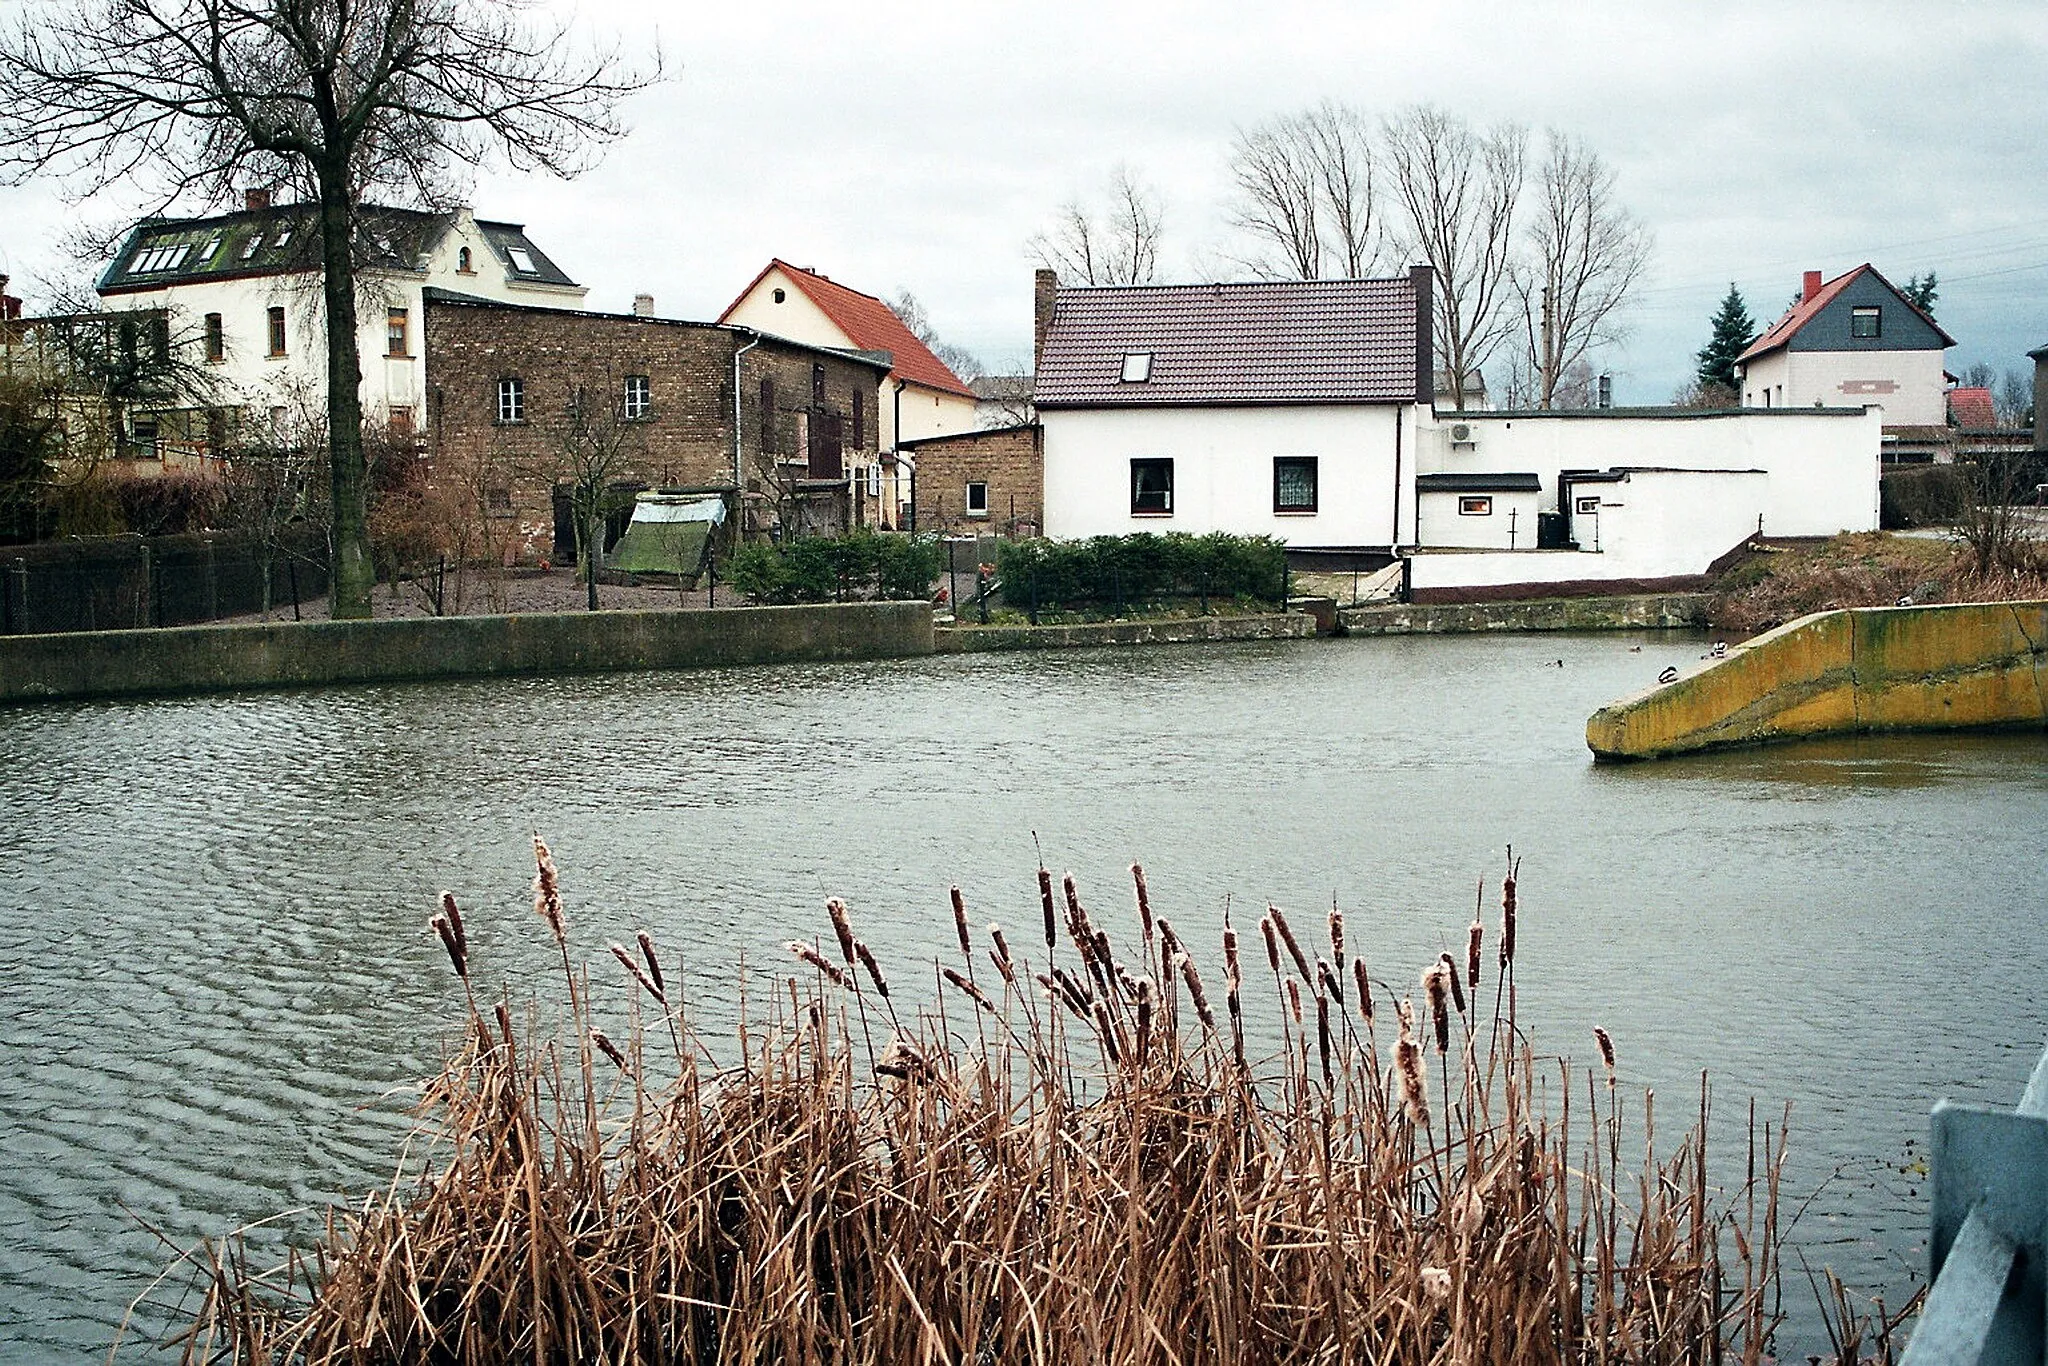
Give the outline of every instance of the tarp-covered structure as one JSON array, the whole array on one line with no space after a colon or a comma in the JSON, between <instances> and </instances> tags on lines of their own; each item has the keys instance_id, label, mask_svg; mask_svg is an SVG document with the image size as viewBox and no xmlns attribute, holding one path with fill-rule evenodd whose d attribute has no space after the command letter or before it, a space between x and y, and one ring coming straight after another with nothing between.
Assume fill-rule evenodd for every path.
<instances>
[{"instance_id":1,"label":"tarp-covered structure","mask_svg":"<svg viewBox=\"0 0 2048 1366\"><path fill-rule=\"evenodd\" d=\"M617 573L675 575L693 588L703 571L715 529L726 520L725 498L717 495L675 494L652 491L638 494L626 533L612 549L607 568Z\"/></svg>"}]
</instances>

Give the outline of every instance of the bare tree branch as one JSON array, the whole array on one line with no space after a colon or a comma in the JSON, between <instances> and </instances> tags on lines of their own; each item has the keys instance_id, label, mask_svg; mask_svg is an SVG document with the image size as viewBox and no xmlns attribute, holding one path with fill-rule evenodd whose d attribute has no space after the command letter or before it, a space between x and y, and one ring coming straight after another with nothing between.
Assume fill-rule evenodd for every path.
<instances>
[{"instance_id":1,"label":"bare tree branch","mask_svg":"<svg viewBox=\"0 0 2048 1366\"><path fill-rule=\"evenodd\" d=\"M1550 129L1544 158L1538 169L1536 201L1525 232L1527 255L1513 277L1523 310L1523 339L1534 382L1533 402L1538 407L1570 406L1570 396L1560 394L1560 382L1577 366L1583 366L1589 350L1622 336L1616 316L1649 263L1651 233L1615 200L1615 172L1583 142Z\"/></svg>"},{"instance_id":2,"label":"bare tree branch","mask_svg":"<svg viewBox=\"0 0 2048 1366\"><path fill-rule=\"evenodd\" d=\"M1150 284L1156 277L1159 244L1163 226L1163 214L1159 193L1140 179L1128 165L1119 165L1110 176L1107 207L1098 211L1076 198L1060 208L1051 227L1034 235L1026 244L1028 253L1069 282L1092 285Z\"/></svg>"},{"instance_id":3,"label":"bare tree branch","mask_svg":"<svg viewBox=\"0 0 2048 1366\"><path fill-rule=\"evenodd\" d=\"M1252 239L1255 250L1238 261L1263 279L1359 278L1376 269L1382 245L1369 126L1357 112L1332 101L1299 114L1277 118L1237 134L1229 164L1237 191L1229 222Z\"/></svg>"}]
</instances>

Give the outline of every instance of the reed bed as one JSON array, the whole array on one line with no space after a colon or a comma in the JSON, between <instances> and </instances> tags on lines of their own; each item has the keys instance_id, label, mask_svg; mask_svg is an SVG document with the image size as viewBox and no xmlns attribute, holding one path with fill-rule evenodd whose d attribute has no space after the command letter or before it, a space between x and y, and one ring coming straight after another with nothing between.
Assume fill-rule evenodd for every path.
<instances>
[{"instance_id":1,"label":"reed bed","mask_svg":"<svg viewBox=\"0 0 2048 1366\"><path fill-rule=\"evenodd\" d=\"M202 1299L180 1342L186 1360L333 1363L1071 1363L1694 1363L1765 1360L1777 1315L1782 1124L1756 1121L1733 1183L1711 1184L1705 1079L1676 1138L1660 1147L1654 1100L1617 1083L1615 1044L1597 1028L1591 1069L1537 1053L1516 1022L1516 882L1510 861L1491 924L1475 918L1454 952L1390 979L1355 953L1341 913L1294 920L1275 907L1200 953L1151 902L1141 868L1116 922L1040 869L1038 925L978 926L956 888L951 899L958 958L924 966L906 993L840 902L828 904L829 937L791 944L790 974L757 979L733 1038L702 1038L651 936L611 948L636 1005L600 1022L588 972L572 963L554 861L536 839L535 907L562 961L561 1021L547 1024L471 983L466 925L452 895L433 921L464 995L462 1041L425 1093L409 1177L327 1220L324 1238L280 1268L258 1272L235 1240L204 1254Z\"/></svg>"}]
</instances>

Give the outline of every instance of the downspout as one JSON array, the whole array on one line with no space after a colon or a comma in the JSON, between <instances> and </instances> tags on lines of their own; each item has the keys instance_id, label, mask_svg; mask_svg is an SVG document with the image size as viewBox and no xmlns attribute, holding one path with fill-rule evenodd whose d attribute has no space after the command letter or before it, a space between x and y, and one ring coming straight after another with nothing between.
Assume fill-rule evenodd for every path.
<instances>
[{"instance_id":1,"label":"downspout","mask_svg":"<svg viewBox=\"0 0 2048 1366\"><path fill-rule=\"evenodd\" d=\"M1393 474L1392 537L1389 553L1398 554L1399 540L1399 517L1402 483L1402 436L1405 423L1405 415L1397 408L1395 431Z\"/></svg>"}]
</instances>

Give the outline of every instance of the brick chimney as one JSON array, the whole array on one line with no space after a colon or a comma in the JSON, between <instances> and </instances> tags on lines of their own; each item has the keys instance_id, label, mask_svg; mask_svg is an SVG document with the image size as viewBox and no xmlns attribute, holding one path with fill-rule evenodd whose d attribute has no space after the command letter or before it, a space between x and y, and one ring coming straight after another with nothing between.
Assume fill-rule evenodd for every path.
<instances>
[{"instance_id":1,"label":"brick chimney","mask_svg":"<svg viewBox=\"0 0 2048 1366\"><path fill-rule=\"evenodd\" d=\"M1435 387L1433 337L1433 267L1427 264L1411 265L1409 276L1415 293L1416 311L1416 402L1434 404ZM1456 408L1463 409L1462 392L1454 398Z\"/></svg>"},{"instance_id":2,"label":"brick chimney","mask_svg":"<svg viewBox=\"0 0 2048 1366\"><path fill-rule=\"evenodd\" d=\"M639 293L634 296L632 310L634 317L650 319L654 317L654 297L648 293Z\"/></svg>"},{"instance_id":3,"label":"brick chimney","mask_svg":"<svg viewBox=\"0 0 2048 1366\"><path fill-rule=\"evenodd\" d=\"M1038 368L1054 312L1058 287L1057 273L1047 267L1036 270L1034 288L1034 374Z\"/></svg>"},{"instance_id":4,"label":"brick chimney","mask_svg":"<svg viewBox=\"0 0 2048 1366\"><path fill-rule=\"evenodd\" d=\"M268 188L249 187L245 191L245 208L247 212L256 213L268 211L272 205L272 191Z\"/></svg>"},{"instance_id":5,"label":"brick chimney","mask_svg":"<svg viewBox=\"0 0 2048 1366\"><path fill-rule=\"evenodd\" d=\"M1822 282L1822 272L1817 270L1807 270L1803 275L1801 301L1810 301L1817 296L1821 288Z\"/></svg>"}]
</instances>

